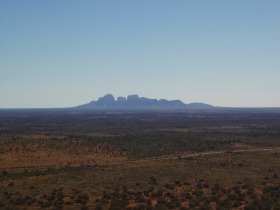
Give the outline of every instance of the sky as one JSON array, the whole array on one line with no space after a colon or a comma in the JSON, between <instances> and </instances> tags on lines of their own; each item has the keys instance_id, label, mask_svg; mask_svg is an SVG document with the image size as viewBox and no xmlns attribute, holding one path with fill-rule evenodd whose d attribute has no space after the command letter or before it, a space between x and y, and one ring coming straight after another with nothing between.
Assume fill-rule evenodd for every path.
<instances>
[{"instance_id":1,"label":"sky","mask_svg":"<svg viewBox=\"0 0 280 210\"><path fill-rule=\"evenodd\" d=\"M0 0L0 108L34 108L69 107L84 104L108 93L118 96L125 96L133 94L151 98L179 99L186 103L202 102L218 106L243 107L280 107L280 0L236 0L232 1L216 0L144 0L138 1L134 0L58 0L39 1L35 0Z\"/></svg>"}]
</instances>

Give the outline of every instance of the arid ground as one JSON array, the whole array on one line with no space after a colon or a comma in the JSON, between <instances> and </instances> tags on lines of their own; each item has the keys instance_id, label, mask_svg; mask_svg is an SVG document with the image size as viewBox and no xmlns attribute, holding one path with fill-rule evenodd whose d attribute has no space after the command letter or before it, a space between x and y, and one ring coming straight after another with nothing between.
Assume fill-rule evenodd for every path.
<instances>
[{"instance_id":1,"label":"arid ground","mask_svg":"<svg viewBox=\"0 0 280 210\"><path fill-rule=\"evenodd\" d=\"M164 111L142 112L107 112L63 110L0 110L0 209L132 209L244 209L280 209L280 113L254 110L214 111L204 112L200 111L168 112Z\"/></svg>"}]
</instances>

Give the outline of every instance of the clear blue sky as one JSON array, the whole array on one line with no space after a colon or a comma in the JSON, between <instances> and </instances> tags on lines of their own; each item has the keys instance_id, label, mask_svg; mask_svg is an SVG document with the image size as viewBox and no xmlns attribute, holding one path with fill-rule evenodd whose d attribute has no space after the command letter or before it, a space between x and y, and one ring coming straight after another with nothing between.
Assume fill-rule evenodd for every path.
<instances>
[{"instance_id":1,"label":"clear blue sky","mask_svg":"<svg viewBox=\"0 0 280 210\"><path fill-rule=\"evenodd\" d=\"M94 100L107 93L124 96L136 93L142 96L153 98L180 99L186 103L195 102L203 102L219 106L280 107L280 0L257 1L253 0L234 0L230 1L216 0L141 0L137 1L127 0L96 1L92 0L48 0L44 1L32 0L0 0L0 108L66 107L78 105Z\"/></svg>"}]
</instances>

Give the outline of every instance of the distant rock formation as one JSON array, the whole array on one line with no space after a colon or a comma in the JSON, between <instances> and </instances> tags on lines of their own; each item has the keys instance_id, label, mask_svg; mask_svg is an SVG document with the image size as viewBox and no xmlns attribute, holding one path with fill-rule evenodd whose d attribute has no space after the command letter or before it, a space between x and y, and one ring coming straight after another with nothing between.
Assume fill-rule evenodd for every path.
<instances>
[{"instance_id":1,"label":"distant rock formation","mask_svg":"<svg viewBox=\"0 0 280 210\"><path fill-rule=\"evenodd\" d=\"M125 97L118 97L117 99L117 103L122 104L126 103L126 101L127 101Z\"/></svg>"},{"instance_id":2,"label":"distant rock formation","mask_svg":"<svg viewBox=\"0 0 280 210\"><path fill-rule=\"evenodd\" d=\"M145 97L140 97L136 94L127 96L127 98L125 97L118 97L116 101L114 97L112 94L106 94L105 96L101 97L96 101L93 101L87 104L81 105L74 108L83 109L106 109L110 110L117 109L125 110L125 109L129 110L154 109L176 109L174 110L181 109L208 109L215 108L211 105L210 105L202 103L198 103L184 104L182 101L178 100L173 100L159 99L161 100L147 98Z\"/></svg>"},{"instance_id":3,"label":"distant rock formation","mask_svg":"<svg viewBox=\"0 0 280 210\"><path fill-rule=\"evenodd\" d=\"M107 108L114 106L115 104L115 99L113 95L111 94L107 94L104 96L99 98L97 102L96 101L95 105L105 107L109 107Z\"/></svg>"}]
</instances>

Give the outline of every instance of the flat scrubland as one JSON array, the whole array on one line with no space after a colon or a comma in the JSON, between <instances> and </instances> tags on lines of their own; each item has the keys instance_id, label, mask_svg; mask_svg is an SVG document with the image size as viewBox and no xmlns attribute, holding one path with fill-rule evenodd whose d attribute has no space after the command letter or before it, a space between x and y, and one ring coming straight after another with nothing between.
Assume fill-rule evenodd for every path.
<instances>
[{"instance_id":1,"label":"flat scrubland","mask_svg":"<svg viewBox=\"0 0 280 210\"><path fill-rule=\"evenodd\" d=\"M280 113L275 111L243 110L211 112L193 111L168 112L164 111L142 112L116 112L60 110L0 110L0 209L160 209L280 209Z\"/></svg>"}]
</instances>

